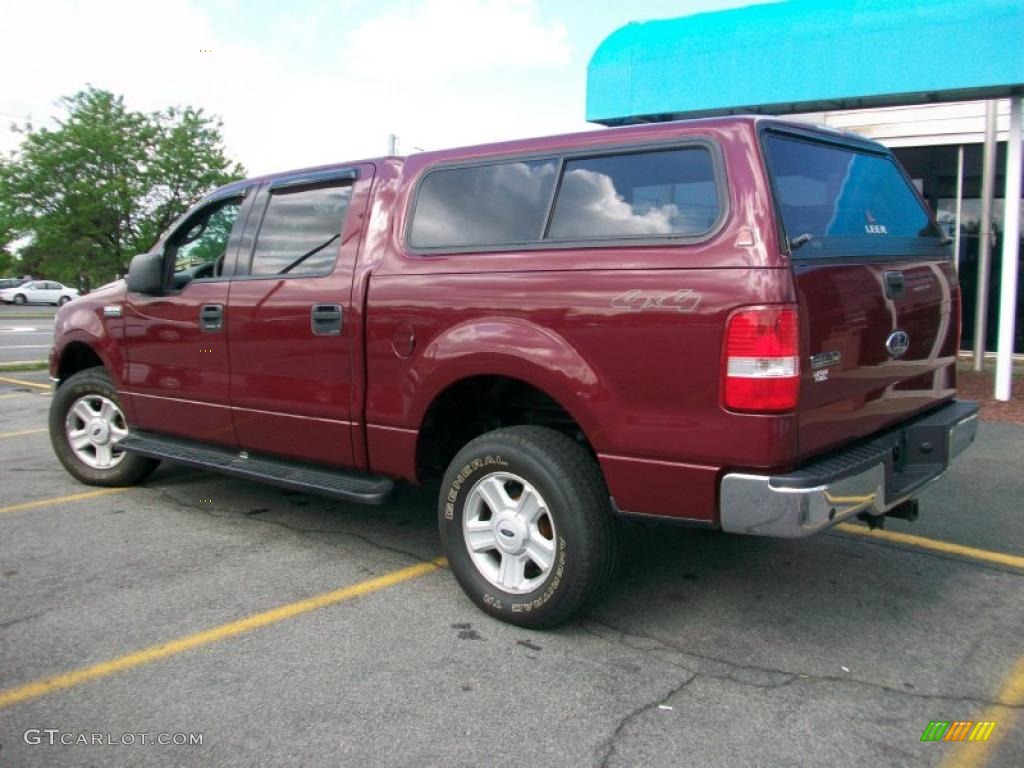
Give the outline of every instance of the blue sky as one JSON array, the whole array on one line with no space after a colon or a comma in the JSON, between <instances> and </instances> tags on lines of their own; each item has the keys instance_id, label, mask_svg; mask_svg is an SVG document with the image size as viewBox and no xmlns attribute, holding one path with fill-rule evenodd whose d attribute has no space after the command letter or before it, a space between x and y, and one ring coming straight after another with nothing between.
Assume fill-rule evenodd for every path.
<instances>
[{"instance_id":1,"label":"blue sky","mask_svg":"<svg viewBox=\"0 0 1024 768\"><path fill-rule=\"evenodd\" d=\"M222 116L228 151L253 174L383 154L389 132L399 135L401 152L584 129L585 71L590 54L607 34L631 20L670 17L747 4L744 0L639 0L626 4L573 0L428 0L248 2L241 0L194 0L63 2L2 0L5 24L0 36L0 71L18 73L0 87L0 152L14 149L18 139L7 127L12 119L29 116L39 125L59 113L54 101L90 83L124 95L130 107L149 110L186 102Z\"/></svg>"}]
</instances>

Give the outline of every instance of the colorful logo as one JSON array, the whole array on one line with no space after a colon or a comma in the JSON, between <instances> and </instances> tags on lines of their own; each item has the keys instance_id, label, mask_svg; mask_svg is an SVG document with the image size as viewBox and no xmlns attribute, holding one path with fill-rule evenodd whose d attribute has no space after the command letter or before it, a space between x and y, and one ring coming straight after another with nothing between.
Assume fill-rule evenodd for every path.
<instances>
[{"instance_id":1,"label":"colorful logo","mask_svg":"<svg viewBox=\"0 0 1024 768\"><path fill-rule=\"evenodd\" d=\"M925 729L920 740L924 742L947 741L987 741L996 725L996 721L931 721Z\"/></svg>"}]
</instances>

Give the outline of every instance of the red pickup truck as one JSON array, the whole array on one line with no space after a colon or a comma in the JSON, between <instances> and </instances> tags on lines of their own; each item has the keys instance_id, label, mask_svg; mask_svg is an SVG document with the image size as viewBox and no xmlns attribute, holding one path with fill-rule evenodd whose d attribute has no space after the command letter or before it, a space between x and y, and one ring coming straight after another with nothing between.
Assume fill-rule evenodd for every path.
<instances>
[{"instance_id":1,"label":"red pickup truck","mask_svg":"<svg viewBox=\"0 0 1024 768\"><path fill-rule=\"evenodd\" d=\"M240 181L217 190L184 216L152 251L133 259L127 278L61 308L50 363L56 386L49 423L55 452L68 471L86 484L123 485L139 482L163 459L364 503L383 503L397 481L440 482L439 523L447 559L462 588L485 612L525 626L549 626L586 611L612 576L619 516L681 521L746 534L801 537L855 516L877 526L886 516L916 517L915 495L975 439L978 408L955 399L961 296L949 246L925 204L888 149L851 134L764 118L732 117L630 127L340 164Z\"/></svg>"}]
</instances>

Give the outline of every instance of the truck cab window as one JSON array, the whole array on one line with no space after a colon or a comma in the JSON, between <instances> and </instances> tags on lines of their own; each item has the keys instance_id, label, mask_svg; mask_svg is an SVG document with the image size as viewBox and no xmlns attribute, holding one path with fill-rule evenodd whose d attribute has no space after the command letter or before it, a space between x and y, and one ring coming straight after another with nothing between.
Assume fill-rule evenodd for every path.
<instances>
[{"instance_id":1,"label":"truck cab window","mask_svg":"<svg viewBox=\"0 0 1024 768\"><path fill-rule=\"evenodd\" d=\"M171 247L173 262L172 289L179 290L193 280L219 276L222 272L229 238L237 220L242 201L240 197L213 204L186 223L180 231L172 238Z\"/></svg>"}]
</instances>

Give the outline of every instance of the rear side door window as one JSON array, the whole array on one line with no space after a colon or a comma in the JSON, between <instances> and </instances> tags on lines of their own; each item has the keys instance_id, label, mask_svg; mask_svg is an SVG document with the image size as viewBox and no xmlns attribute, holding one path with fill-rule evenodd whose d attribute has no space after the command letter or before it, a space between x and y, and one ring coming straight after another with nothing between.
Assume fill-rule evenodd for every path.
<instances>
[{"instance_id":1,"label":"rear side door window","mask_svg":"<svg viewBox=\"0 0 1024 768\"><path fill-rule=\"evenodd\" d=\"M317 276L331 274L339 251L342 228L352 195L352 182L348 182L309 187L272 190L256 239L249 274L255 276Z\"/></svg>"}]
</instances>

